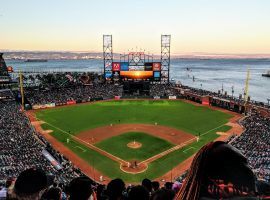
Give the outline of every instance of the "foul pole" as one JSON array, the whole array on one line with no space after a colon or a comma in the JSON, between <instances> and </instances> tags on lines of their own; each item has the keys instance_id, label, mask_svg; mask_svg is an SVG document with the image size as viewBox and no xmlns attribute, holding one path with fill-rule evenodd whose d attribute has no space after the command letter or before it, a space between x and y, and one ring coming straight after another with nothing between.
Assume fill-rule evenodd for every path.
<instances>
[{"instance_id":1,"label":"foul pole","mask_svg":"<svg viewBox=\"0 0 270 200\"><path fill-rule=\"evenodd\" d=\"M24 95L23 82L23 78L21 70L19 74L20 85L21 99L22 109L24 112Z\"/></svg>"},{"instance_id":2,"label":"foul pole","mask_svg":"<svg viewBox=\"0 0 270 200\"><path fill-rule=\"evenodd\" d=\"M244 98L244 105L246 105L248 100L248 97L249 93L248 95L249 90L249 86L250 74L250 69L248 69L247 74L245 85Z\"/></svg>"}]
</instances>

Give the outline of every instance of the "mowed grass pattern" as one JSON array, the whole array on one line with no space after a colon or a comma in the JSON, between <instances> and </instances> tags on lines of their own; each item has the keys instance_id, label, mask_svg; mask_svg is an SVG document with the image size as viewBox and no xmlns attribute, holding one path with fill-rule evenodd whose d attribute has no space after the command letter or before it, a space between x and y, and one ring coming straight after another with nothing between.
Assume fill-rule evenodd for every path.
<instances>
[{"instance_id":1,"label":"mowed grass pattern","mask_svg":"<svg viewBox=\"0 0 270 200\"><path fill-rule=\"evenodd\" d=\"M115 136L95 144L95 146L96 146L116 156L125 160L135 160L142 161L153 156L173 147L174 145L165 140L164 140L160 138L151 136L151 135L139 132L130 132ZM137 149L133 149L128 147L127 144L134 141L138 142L142 144L142 147Z\"/></svg>"},{"instance_id":2,"label":"mowed grass pattern","mask_svg":"<svg viewBox=\"0 0 270 200\"><path fill-rule=\"evenodd\" d=\"M228 122L231 115L218 111L212 110L206 107L201 107L180 101L171 101L161 100L157 101L143 100L145 101L137 100L130 101L126 100L120 101L98 102L91 104L84 104L64 107L60 107L53 109L41 110L37 113L37 117L57 127L75 135L82 131L112 124L134 123L153 124L157 123L161 125L172 127L182 130L195 135L199 133L203 133Z\"/></svg>"},{"instance_id":3,"label":"mowed grass pattern","mask_svg":"<svg viewBox=\"0 0 270 200\"><path fill-rule=\"evenodd\" d=\"M45 130L49 129L54 131L50 134L66 146L96 169L111 178L121 178L125 181L131 183L138 183L144 178L154 179L163 175L198 151L203 145L219 137L216 132L227 132L231 127L224 125L232 116L222 112L212 110L206 107L200 107L181 101L169 101L163 100L157 101L139 100L137 101L121 101L99 102L92 104L84 104L73 106L54 108L56 109L41 110L37 112L37 117L42 120L49 123L41 125ZM142 173L134 175L125 173L120 170L118 163L74 140L65 132L69 132L75 135L82 131L114 123L119 123L119 119L121 123L136 123L153 124L157 122L162 125L173 127L187 132L196 135L200 132L202 134L208 132L200 137L199 142L195 141L192 143L161 158L160 158L149 164L148 170ZM66 138L70 138L70 143L66 143ZM172 174L173 179L180 174Z\"/></svg>"}]
</instances>

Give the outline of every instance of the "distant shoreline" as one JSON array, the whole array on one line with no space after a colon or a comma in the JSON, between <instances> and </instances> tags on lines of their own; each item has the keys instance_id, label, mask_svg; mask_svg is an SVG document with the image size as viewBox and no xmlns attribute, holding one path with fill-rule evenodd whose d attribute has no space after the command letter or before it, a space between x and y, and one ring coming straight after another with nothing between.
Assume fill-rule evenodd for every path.
<instances>
[{"instance_id":1,"label":"distant shoreline","mask_svg":"<svg viewBox=\"0 0 270 200\"><path fill-rule=\"evenodd\" d=\"M250 57L244 58L201 58L193 57L195 58L187 57L174 57L176 58L171 58L171 60L177 60L181 59L186 60L262 60L260 61L266 60L266 61L270 60L270 56L269 58L254 58ZM64 61L65 60L69 61L72 60L101 60L104 58L86 58L88 59L82 58L77 59L69 58L29 58L32 59L37 59L51 61L60 60ZM11 60L24 61L28 59L9 58L5 58L5 60ZM117 57L116 60L118 60Z\"/></svg>"},{"instance_id":2,"label":"distant shoreline","mask_svg":"<svg viewBox=\"0 0 270 200\"><path fill-rule=\"evenodd\" d=\"M4 50L0 50L0 52L3 52L5 59L16 59L20 60L35 59L59 60L78 60L103 59L103 52L83 52L61 51L26 51L22 50L20 51ZM195 53L181 53L183 54L175 53L171 53L171 59L181 59L204 60L217 60L221 59L225 60L232 59L236 60L251 59L256 59L261 60L266 59L270 59L270 54L237 54L215 53L193 52ZM157 61L161 57L159 53L154 53L153 56ZM116 52L113 55L116 60L118 60L121 54Z\"/></svg>"}]
</instances>

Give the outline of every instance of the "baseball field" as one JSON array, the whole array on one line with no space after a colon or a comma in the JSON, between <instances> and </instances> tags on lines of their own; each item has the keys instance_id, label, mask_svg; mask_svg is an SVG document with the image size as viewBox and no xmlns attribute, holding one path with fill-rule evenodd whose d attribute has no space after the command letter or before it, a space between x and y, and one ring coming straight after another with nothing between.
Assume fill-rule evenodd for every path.
<instances>
[{"instance_id":1,"label":"baseball field","mask_svg":"<svg viewBox=\"0 0 270 200\"><path fill-rule=\"evenodd\" d=\"M206 143L219 137L218 133L223 133L228 131L231 127L226 125L233 116L229 114L203 106L198 106L182 101L156 100L120 100L116 101L107 101L60 107L36 111L35 114L37 119L42 122L42 129L48 131L48 133L83 160L94 170L107 177L112 178L121 178L129 183L139 182L144 178L155 179L165 174L195 153Z\"/></svg>"}]
</instances>

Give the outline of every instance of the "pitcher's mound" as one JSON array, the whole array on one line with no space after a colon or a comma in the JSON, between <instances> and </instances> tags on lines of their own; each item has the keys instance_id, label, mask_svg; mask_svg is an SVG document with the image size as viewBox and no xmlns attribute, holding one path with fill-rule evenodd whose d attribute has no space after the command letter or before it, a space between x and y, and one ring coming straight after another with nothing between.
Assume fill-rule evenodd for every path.
<instances>
[{"instance_id":1,"label":"pitcher's mound","mask_svg":"<svg viewBox=\"0 0 270 200\"><path fill-rule=\"evenodd\" d=\"M141 148L142 144L138 142L134 141L129 143L126 145L130 148L137 149L137 148Z\"/></svg>"}]
</instances>

